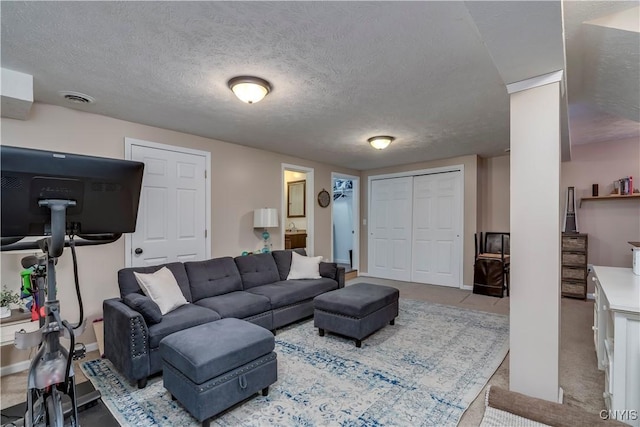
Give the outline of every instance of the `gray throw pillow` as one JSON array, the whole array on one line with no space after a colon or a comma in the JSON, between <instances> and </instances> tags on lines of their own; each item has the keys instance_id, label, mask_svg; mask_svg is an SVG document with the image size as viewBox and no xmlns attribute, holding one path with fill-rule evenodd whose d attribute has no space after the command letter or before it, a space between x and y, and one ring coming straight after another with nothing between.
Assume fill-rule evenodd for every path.
<instances>
[{"instance_id":1,"label":"gray throw pillow","mask_svg":"<svg viewBox=\"0 0 640 427\"><path fill-rule=\"evenodd\" d=\"M150 298L144 295L136 293L132 293L125 296L123 300L125 304L142 315L147 325L152 325L161 322L162 318L162 314L158 305Z\"/></svg>"}]
</instances>

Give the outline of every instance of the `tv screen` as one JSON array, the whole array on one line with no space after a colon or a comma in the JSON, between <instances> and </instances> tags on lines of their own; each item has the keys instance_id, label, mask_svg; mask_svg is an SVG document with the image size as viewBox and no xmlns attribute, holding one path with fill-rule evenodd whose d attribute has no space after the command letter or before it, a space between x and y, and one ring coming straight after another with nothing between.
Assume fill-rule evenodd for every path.
<instances>
[{"instance_id":1,"label":"tv screen","mask_svg":"<svg viewBox=\"0 0 640 427\"><path fill-rule=\"evenodd\" d=\"M66 233L83 234L126 233L135 231L144 164L139 162L23 148L1 145L0 149L1 195L1 237L43 236L50 234L50 208L38 206L40 201L49 199L72 200L76 204L66 209Z\"/></svg>"}]
</instances>

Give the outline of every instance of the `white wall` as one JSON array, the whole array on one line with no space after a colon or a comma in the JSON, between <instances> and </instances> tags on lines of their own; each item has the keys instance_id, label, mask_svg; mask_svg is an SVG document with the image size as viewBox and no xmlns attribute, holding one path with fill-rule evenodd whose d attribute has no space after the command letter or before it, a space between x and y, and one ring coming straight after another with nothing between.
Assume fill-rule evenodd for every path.
<instances>
[{"instance_id":1,"label":"white wall","mask_svg":"<svg viewBox=\"0 0 640 427\"><path fill-rule=\"evenodd\" d=\"M496 157L483 159L483 181L480 191L479 203L481 214L482 231L510 232L510 184L510 155Z\"/></svg>"}]
</instances>

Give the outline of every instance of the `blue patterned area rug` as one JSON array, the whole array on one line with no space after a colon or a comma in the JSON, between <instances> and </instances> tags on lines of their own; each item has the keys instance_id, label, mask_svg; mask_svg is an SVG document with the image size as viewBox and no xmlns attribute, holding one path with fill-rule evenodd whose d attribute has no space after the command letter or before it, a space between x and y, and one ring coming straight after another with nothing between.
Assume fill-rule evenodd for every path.
<instances>
[{"instance_id":1,"label":"blue patterned area rug","mask_svg":"<svg viewBox=\"0 0 640 427\"><path fill-rule=\"evenodd\" d=\"M454 426L501 363L508 351L508 316L500 315L411 300L400 300L400 314L394 326L387 326L363 341L362 348L356 348L353 341L330 334L321 338L310 320L277 331L275 350L278 356L278 381L272 385L268 397L256 396L213 420L213 426ZM124 380L106 359L83 362L81 369L102 394L102 400L120 424L128 426L193 426L200 425L165 390L159 377L141 391Z\"/></svg>"}]
</instances>

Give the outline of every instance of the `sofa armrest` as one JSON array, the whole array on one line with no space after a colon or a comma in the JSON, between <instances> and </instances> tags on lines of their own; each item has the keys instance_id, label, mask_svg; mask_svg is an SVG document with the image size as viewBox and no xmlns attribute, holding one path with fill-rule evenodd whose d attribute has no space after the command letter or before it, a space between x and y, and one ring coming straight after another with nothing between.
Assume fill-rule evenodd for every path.
<instances>
[{"instance_id":1,"label":"sofa armrest","mask_svg":"<svg viewBox=\"0 0 640 427\"><path fill-rule=\"evenodd\" d=\"M331 262L320 262L319 268L319 272L321 276L335 280L338 284L338 288L343 288L345 283L345 267L338 267L337 263Z\"/></svg>"},{"instance_id":2,"label":"sofa armrest","mask_svg":"<svg viewBox=\"0 0 640 427\"><path fill-rule=\"evenodd\" d=\"M343 267L337 267L336 278L337 283L338 281L338 288L344 288L345 284L345 268Z\"/></svg>"},{"instance_id":3,"label":"sofa armrest","mask_svg":"<svg viewBox=\"0 0 640 427\"><path fill-rule=\"evenodd\" d=\"M150 371L148 328L142 315L124 304L121 299L116 298L103 301L104 321L104 334L105 356L128 380L135 381L146 379Z\"/></svg>"}]
</instances>

